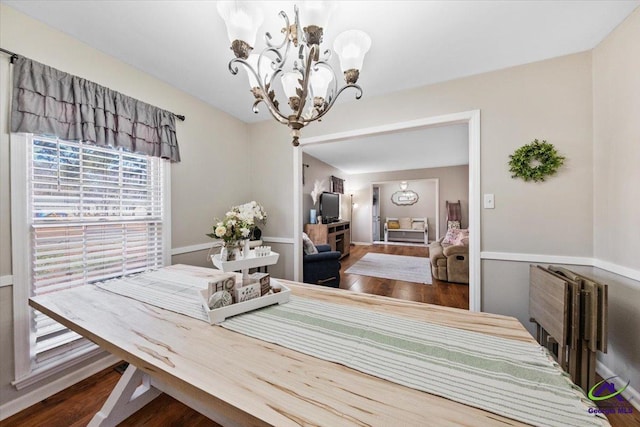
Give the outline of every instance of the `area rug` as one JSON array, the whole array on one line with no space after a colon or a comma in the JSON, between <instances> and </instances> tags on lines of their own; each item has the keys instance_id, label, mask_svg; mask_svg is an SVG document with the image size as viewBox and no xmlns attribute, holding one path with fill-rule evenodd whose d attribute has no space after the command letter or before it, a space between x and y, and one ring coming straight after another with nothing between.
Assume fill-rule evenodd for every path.
<instances>
[{"instance_id":1,"label":"area rug","mask_svg":"<svg viewBox=\"0 0 640 427\"><path fill-rule=\"evenodd\" d=\"M376 277L409 282L425 284L432 284L432 278L430 268L430 262L429 258L423 257L405 256L374 253L368 253L353 265L347 269L345 273Z\"/></svg>"}]
</instances>

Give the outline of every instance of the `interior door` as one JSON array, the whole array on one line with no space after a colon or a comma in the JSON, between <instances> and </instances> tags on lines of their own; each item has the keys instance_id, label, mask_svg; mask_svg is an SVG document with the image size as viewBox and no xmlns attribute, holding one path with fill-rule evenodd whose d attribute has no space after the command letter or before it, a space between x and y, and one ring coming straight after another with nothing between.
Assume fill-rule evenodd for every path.
<instances>
[{"instance_id":1,"label":"interior door","mask_svg":"<svg viewBox=\"0 0 640 427\"><path fill-rule=\"evenodd\" d=\"M378 186L373 186L372 207L372 231L373 241L381 241L380 235L381 235L380 231L381 229L380 214L379 193L380 191Z\"/></svg>"}]
</instances>

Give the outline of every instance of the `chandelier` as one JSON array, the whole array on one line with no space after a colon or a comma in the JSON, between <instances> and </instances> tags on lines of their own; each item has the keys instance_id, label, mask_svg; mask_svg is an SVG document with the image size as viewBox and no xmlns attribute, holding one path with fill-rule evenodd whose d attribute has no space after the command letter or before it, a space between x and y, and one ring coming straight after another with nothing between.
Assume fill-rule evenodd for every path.
<instances>
[{"instance_id":1,"label":"chandelier","mask_svg":"<svg viewBox=\"0 0 640 427\"><path fill-rule=\"evenodd\" d=\"M292 24L283 10L279 15L284 21L283 38L279 43L275 42L269 32L265 33L266 46L260 54L252 53L258 30L263 20L262 12L255 2L241 1L219 1L217 7L219 13L225 22L234 57L229 63L229 70L235 76L238 72L238 64L242 64L246 70L251 91L255 99L253 106L254 113L259 113L258 104L264 103L275 120L291 128L292 143L295 147L299 145L300 129L312 122L321 119L331 108L340 94L347 88L355 88L357 100L362 97L362 89L357 83L364 58L371 45L371 38L360 30L347 30L334 39L333 50L337 53L344 76L345 84L339 88L335 72L330 64L331 50L327 49L321 53L321 46L329 17L336 3L319 1L303 1L300 10L294 5L294 21ZM284 113L275 90L278 77L289 107Z\"/></svg>"}]
</instances>

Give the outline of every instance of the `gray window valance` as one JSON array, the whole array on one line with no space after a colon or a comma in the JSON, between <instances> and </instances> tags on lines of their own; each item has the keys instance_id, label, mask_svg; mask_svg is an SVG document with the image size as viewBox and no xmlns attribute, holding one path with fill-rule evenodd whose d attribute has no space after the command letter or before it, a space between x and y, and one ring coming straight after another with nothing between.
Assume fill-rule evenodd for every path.
<instances>
[{"instance_id":1,"label":"gray window valance","mask_svg":"<svg viewBox=\"0 0 640 427\"><path fill-rule=\"evenodd\" d=\"M175 162L180 161L174 114L150 105L82 78L66 73L21 56L15 63L13 82L13 97L11 117L11 132L22 132L46 135L52 135L64 140L87 142L102 146L120 147L128 151L169 159Z\"/></svg>"}]
</instances>

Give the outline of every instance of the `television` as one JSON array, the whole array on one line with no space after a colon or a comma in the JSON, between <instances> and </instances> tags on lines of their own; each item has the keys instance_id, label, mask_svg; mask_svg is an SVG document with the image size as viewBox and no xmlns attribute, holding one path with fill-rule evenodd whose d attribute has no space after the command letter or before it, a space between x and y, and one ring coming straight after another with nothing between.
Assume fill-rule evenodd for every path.
<instances>
[{"instance_id":1,"label":"television","mask_svg":"<svg viewBox=\"0 0 640 427\"><path fill-rule=\"evenodd\" d=\"M319 214L321 215L323 224L335 222L339 220L340 210L340 196L338 193L324 192L320 195L320 199Z\"/></svg>"}]
</instances>

